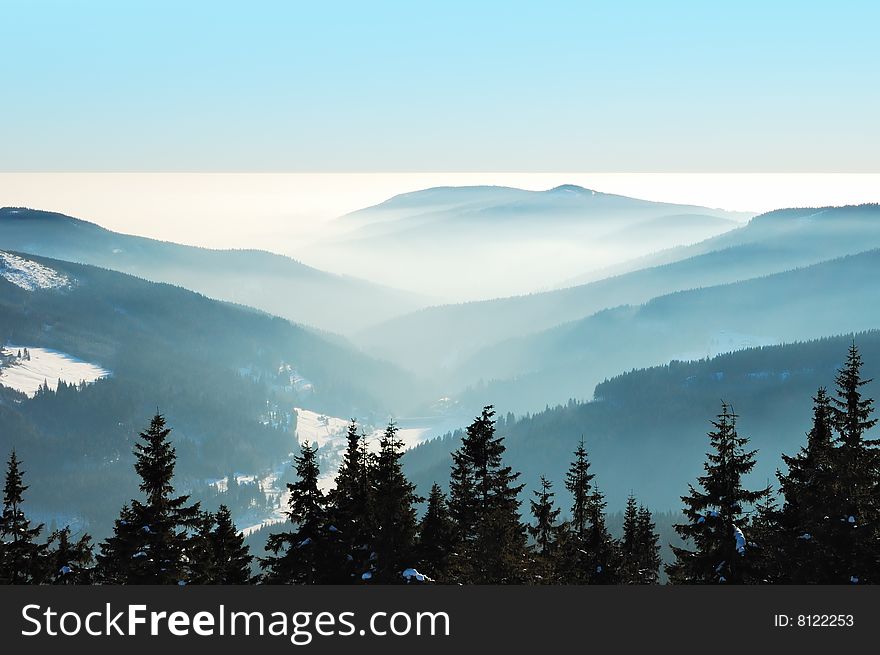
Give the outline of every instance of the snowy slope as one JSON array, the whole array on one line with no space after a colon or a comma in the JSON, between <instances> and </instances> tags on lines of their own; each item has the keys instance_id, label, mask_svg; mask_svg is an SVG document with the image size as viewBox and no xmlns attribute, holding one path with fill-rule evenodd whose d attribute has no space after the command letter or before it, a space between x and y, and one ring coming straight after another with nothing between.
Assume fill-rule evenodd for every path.
<instances>
[{"instance_id":1,"label":"snowy slope","mask_svg":"<svg viewBox=\"0 0 880 655\"><path fill-rule=\"evenodd\" d=\"M33 291L39 289L49 289L68 286L71 282L67 276L37 262L6 252L0 251L0 275L13 284L27 291Z\"/></svg>"},{"instance_id":2,"label":"snowy slope","mask_svg":"<svg viewBox=\"0 0 880 655\"><path fill-rule=\"evenodd\" d=\"M8 344L0 349L0 386L13 388L32 398L45 381L52 390L57 387L59 380L69 383L90 382L111 375L109 371L94 364L82 361L62 352L41 348ZM18 351L24 352L26 348L31 359L17 358Z\"/></svg>"},{"instance_id":3,"label":"snowy slope","mask_svg":"<svg viewBox=\"0 0 880 655\"><path fill-rule=\"evenodd\" d=\"M313 445L318 444L318 460L321 473L318 482L320 489L326 493L334 487L335 478L347 445L346 435L349 421L341 418L329 416L301 408L295 408L297 419L296 439L299 444L307 442ZM281 471L268 474L258 479L265 494L278 499L278 505L271 516L258 523L244 527L240 532L247 536L264 527L286 521L284 514L288 503L288 492L281 489L278 483ZM404 449L409 449L420 443L429 436L429 428L405 428L399 430L398 437L404 444ZM378 452L380 438L384 431L384 427L367 433L368 443L371 451ZM259 476L237 476L239 483L255 481ZM225 489L226 479L213 482L220 490ZM290 465L285 463L284 469Z\"/></svg>"}]
</instances>

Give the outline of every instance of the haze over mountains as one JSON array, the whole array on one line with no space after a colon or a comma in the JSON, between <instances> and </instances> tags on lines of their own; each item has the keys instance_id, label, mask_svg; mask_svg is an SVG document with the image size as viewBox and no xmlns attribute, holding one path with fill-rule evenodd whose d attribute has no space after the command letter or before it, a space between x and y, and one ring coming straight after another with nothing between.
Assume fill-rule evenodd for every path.
<instances>
[{"instance_id":1,"label":"haze over mountains","mask_svg":"<svg viewBox=\"0 0 880 655\"><path fill-rule=\"evenodd\" d=\"M563 185L543 192L501 187L440 187L396 196L381 204L345 216L337 221L341 235L310 247L302 256L325 267L387 284L404 287L447 301L475 300L551 288L567 278L665 248L695 242L733 229L752 216L746 213L647 201L602 193L572 185Z\"/></svg>"},{"instance_id":2,"label":"haze over mountains","mask_svg":"<svg viewBox=\"0 0 880 655\"><path fill-rule=\"evenodd\" d=\"M343 334L350 333L384 318L425 306L425 301L414 294L387 288L352 277L321 271L284 256L256 250L211 250L111 232L92 223L60 214L22 208L0 208L0 247L76 262L89 264L136 275L153 281L172 283L221 299L249 305L310 326Z\"/></svg>"},{"instance_id":3,"label":"haze over mountains","mask_svg":"<svg viewBox=\"0 0 880 655\"><path fill-rule=\"evenodd\" d=\"M703 457L705 428L721 396L735 405L767 459L756 475L767 475L803 436L810 395L818 384L830 384L852 335L880 360L875 329L880 329L880 205L777 210L758 216L627 198L567 185L541 192L499 187L436 188L402 195L336 220L336 231L302 257L319 268L263 251L209 250L114 233L80 219L24 208L0 208L0 343L50 349L110 373L90 386L28 397L0 385L0 447L18 443L36 477L67 476L82 499L96 493L101 480L129 474L131 437L158 404L176 428L183 477L204 492L206 481L235 471L254 477L287 462L296 427L294 406L328 417L329 424L403 416L410 426L437 437L491 402L503 413L511 460L531 489L542 472L558 480L576 440L584 433L615 510L629 485L662 510L673 508L682 490L663 481L689 479ZM445 480L455 436L417 447L405 459L423 494L433 480ZM638 471L637 481L611 479L626 460ZM49 512L64 510L64 498L37 498ZM630 461L635 450L647 453L644 464ZM431 296L457 300L428 306Z\"/></svg>"}]
</instances>

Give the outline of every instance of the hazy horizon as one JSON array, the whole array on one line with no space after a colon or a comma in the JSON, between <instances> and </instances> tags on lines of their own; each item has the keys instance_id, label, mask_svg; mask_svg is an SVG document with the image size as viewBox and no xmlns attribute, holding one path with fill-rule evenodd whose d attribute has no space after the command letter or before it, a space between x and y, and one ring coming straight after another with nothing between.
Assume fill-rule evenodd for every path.
<instances>
[{"instance_id":1,"label":"hazy horizon","mask_svg":"<svg viewBox=\"0 0 880 655\"><path fill-rule=\"evenodd\" d=\"M698 205L722 210L760 213L780 208L823 206L880 202L880 174L812 173L478 173L212 173L60 172L56 173L0 173L0 206L19 206L58 212L93 222L113 231L209 248L255 248L302 258L300 250L316 239L326 236L334 218L384 201L396 195L438 186L493 185L539 191L571 183L596 191L653 201Z\"/></svg>"}]
</instances>

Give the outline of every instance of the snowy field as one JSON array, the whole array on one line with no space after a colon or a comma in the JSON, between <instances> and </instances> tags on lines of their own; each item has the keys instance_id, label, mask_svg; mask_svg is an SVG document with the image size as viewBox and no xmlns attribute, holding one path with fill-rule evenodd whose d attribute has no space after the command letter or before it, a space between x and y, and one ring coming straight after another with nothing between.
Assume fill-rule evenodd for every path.
<instances>
[{"instance_id":1,"label":"snowy field","mask_svg":"<svg viewBox=\"0 0 880 655\"><path fill-rule=\"evenodd\" d=\"M8 281L27 291L33 291L39 289L49 289L68 286L71 282L67 276L37 262L9 253L0 251L0 275Z\"/></svg>"},{"instance_id":2,"label":"snowy field","mask_svg":"<svg viewBox=\"0 0 880 655\"><path fill-rule=\"evenodd\" d=\"M59 380L69 383L78 383L82 381L89 383L101 378L111 375L110 371L93 364L79 360L65 353L49 349L9 344L0 349L0 385L18 390L32 398L45 381L52 390L57 387ZM26 348L30 356L29 360L16 357L19 351L24 352Z\"/></svg>"}]
</instances>

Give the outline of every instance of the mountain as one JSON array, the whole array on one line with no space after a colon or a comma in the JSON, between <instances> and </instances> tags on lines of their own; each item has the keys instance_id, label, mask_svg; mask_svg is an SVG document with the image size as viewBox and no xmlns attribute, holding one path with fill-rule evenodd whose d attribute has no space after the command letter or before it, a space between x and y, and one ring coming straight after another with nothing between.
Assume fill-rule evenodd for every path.
<instances>
[{"instance_id":1,"label":"mountain","mask_svg":"<svg viewBox=\"0 0 880 655\"><path fill-rule=\"evenodd\" d=\"M371 324L423 306L424 302L412 294L366 282L352 277L326 273L284 256L253 250L211 250L116 233L89 222L60 214L29 209L8 207L0 209L0 248L93 265L135 275L153 281L177 284L212 297L248 305L308 325L342 334L350 334Z\"/></svg>"},{"instance_id":2,"label":"mountain","mask_svg":"<svg viewBox=\"0 0 880 655\"><path fill-rule=\"evenodd\" d=\"M842 365L853 337L865 361L864 376L876 380L863 388L866 396L880 397L880 330L865 333L769 347L753 348L698 361L673 363L621 374L596 386L594 401L583 403L572 402L516 418L517 406L500 402L498 434L505 436L505 463L522 472L521 482L527 485L522 497L530 497L542 474L554 482L559 503L567 512L571 502L562 485L571 455L583 436L598 485L607 496L611 512L622 509L630 491L656 510L680 510L687 484L703 473L702 467L708 447L709 421L718 413L722 399L732 404L738 416L739 433L751 438L750 447L758 449L757 466L747 480L755 489L775 481L775 469L783 467L780 453L793 454L804 444L811 420L811 399L820 385L833 390L835 371ZM434 481L447 485L451 460L449 453L456 448L462 434L454 433L418 446L403 457L407 471L424 495ZM485 404L496 399L489 393L481 397Z\"/></svg>"},{"instance_id":3,"label":"mountain","mask_svg":"<svg viewBox=\"0 0 880 655\"><path fill-rule=\"evenodd\" d=\"M633 368L660 364L673 360L692 360L750 346L770 345L880 327L880 307L872 300L880 283L880 250L874 250L801 268L745 281L678 292L657 297L643 304L617 307L531 335L508 340L482 350L455 372L456 379L493 381L472 391L476 397L487 395L523 410L532 410L570 397L587 398L594 385L602 379Z\"/></svg>"},{"instance_id":4,"label":"mountain","mask_svg":"<svg viewBox=\"0 0 880 655\"><path fill-rule=\"evenodd\" d=\"M86 522L112 517L132 489L132 448L135 437L158 407L173 427L182 486L204 495L206 480L221 478L232 471L253 475L277 467L295 449L296 407L337 415L381 420L411 403L417 388L404 372L364 356L337 337L329 337L257 310L214 300L179 287L149 282L113 271L3 250L0 254L0 346L12 345L0 358L0 412L0 454L15 448L26 463L35 505L57 513L77 510ZM16 390L31 373L53 367L70 383L26 394ZM94 370L92 384L77 385L83 369ZM63 371L75 363L79 369Z\"/></svg>"},{"instance_id":5,"label":"mountain","mask_svg":"<svg viewBox=\"0 0 880 655\"><path fill-rule=\"evenodd\" d=\"M376 206L341 217L336 223L341 235L311 247L301 255L323 267L333 264L343 271L385 283L395 280L420 293L452 300L470 300L550 288L588 266L598 268L664 248L694 242L733 229L752 215L699 207L653 202L597 192L571 184L544 191L532 191L503 187L439 187L396 196Z\"/></svg>"},{"instance_id":6,"label":"mountain","mask_svg":"<svg viewBox=\"0 0 880 655\"><path fill-rule=\"evenodd\" d=\"M589 316L601 310L626 304L641 304L654 297L701 286L711 286L768 275L875 248L880 248L880 205L863 205L806 210L780 210L756 217L745 226L691 246L679 248L640 261L642 268L582 285L541 293L477 302L435 306L393 319L363 331L354 338L365 349L425 375L437 376L458 366L478 350L507 339L545 330L557 325Z\"/></svg>"}]
</instances>

